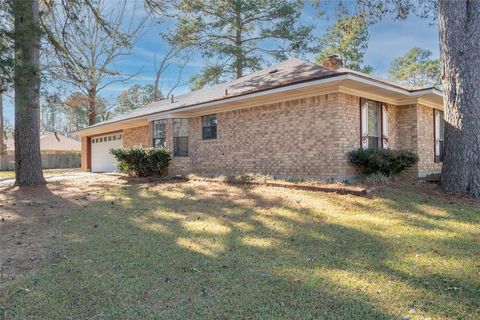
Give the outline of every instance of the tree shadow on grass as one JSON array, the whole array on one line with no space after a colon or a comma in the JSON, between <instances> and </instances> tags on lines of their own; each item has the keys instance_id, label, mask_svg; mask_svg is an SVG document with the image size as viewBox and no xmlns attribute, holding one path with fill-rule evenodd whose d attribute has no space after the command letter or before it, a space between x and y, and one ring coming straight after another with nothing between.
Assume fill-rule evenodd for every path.
<instances>
[{"instance_id":1,"label":"tree shadow on grass","mask_svg":"<svg viewBox=\"0 0 480 320\"><path fill-rule=\"evenodd\" d=\"M105 191L100 199L89 202L86 208L76 204L54 222L62 224L60 239L47 250L55 252L58 258L54 264L46 263L28 282L14 285L9 290L3 305L13 318L35 316L41 318L63 317L154 318L266 318L385 319L399 317L407 305L394 310L386 308L382 294L377 297L362 289L363 281L372 281L371 274L382 277L377 286L382 287L381 280L395 282L411 291L416 291L436 297L432 303L437 316L445 316L452 301L443 307L440 303L448 299L465 307L479 305L468 291L449 296L438 285L442 274L418 277L390 267L388 262L395 247L377 235L346 225L333 222L316 209L297 204L286 196L267 195L254 188L204 184L176 183L155 187L128 185ZM28 286L29 292L18 291L19 286ZM424 281L431 281L435 285L426 287ZM344 196L343 201L356 198Z\"/></svg>"},{"instance_id":2,"label":"tree shadow on grass","mask_svg":"<svg viewBox=\"0 0 480 320\"><path fill-rule=\"evenodd\" d=\"M54 241L57 231L56 222L61 214L68 214L68 207L74 207L69 199L53 193L50 188L56 189L54 185L50 186L42 185L43 186L18 188L13 186L5 187L0 189L0 243L2 243L2 250L0 250L0 288L12 280L22 278L37 266L42 257L40 257L40 251Z\"/></svg>"}]
</instances>

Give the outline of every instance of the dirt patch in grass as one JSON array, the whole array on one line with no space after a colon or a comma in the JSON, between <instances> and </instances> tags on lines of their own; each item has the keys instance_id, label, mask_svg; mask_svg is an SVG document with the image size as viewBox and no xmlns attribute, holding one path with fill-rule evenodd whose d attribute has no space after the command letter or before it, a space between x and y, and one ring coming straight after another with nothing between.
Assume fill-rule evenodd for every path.
<instances>
[{"instance_id":1,"label":"dirt patch in grass","mask_svg":"<svg viewBox=\"0 0 480 320\"><path fill-rule=\"evenodd\" d=\"M0 253L0 287L12 280L23 277L42 261L49 258L41 255L45 253L42 249L46 248L56 241L59 228L57 224L59 218L68 220L68 215L76 208L83 207L88 208L89 200L98 199L98 195L104 187L105 183L109 186L119 183L116 177L104 176L97 180L97 177L93 176L89 178L81 177L65 182L50 183L46 186L18 188L14 187L0 188L0 243L4 244ZM76 172L72 170L62 171L57 170L47 172L47 174L66 172Z\"/></svg>"},{"instance_id":2,"label":"dirt patch in grass","mask_svg":"<svg viewBox=\"0 0 480 320\"><path fill-rule=\"evenodd\" d=\"M437 185L415 182L380 188L371 198L264 186L232 185L197 181L152 181L122 176L91 174L69 181L59 181L46 187L25 189L5 188L0 190L0 232L2 277L0 281L0 319L128 318L133 319L160 318L164 319L217 318L306 319L316 318L343 319L478 319L480 315L480 213L478 200L443 195Z\"/></svg>"}]
</instances>

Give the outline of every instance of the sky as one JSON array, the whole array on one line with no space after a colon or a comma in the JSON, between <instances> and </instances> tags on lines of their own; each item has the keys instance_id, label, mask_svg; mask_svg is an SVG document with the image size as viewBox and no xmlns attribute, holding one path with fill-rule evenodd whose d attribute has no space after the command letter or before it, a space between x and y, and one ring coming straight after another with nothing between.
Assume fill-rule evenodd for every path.
<instances>
[{"instance_id":1,"label":"sky","mask_svg":"<svg viewBox=\"0 0 480 320\"><path fill-rule=\"evenodd\" d=\"M419 47L431 50L434 58L439 58L439 38L437 25L431 25L428 20L419 18L414 15L403 21L395 21L388 17L381 22L374 25L369 28L370 37L367 51L364 60L365 64L373 66L375 70L374 74L381 77L387 78L390 64L393 59L403 55L412 47ZM120 92L135 84L153 84L154 78L154 70L153 63L156 55L158 61L164 52L166 47L160 36L160 32L170 32L173 27L172 23L161 24L153 23L136 44L131 55L122 59L116 63L116 69L127 75L137 74L126 83L115 83L103 90L100 95L113 103ZM329 25L334 21L333 17L317 17L313 8L307 4L303 10L300 23L315 26L314 35L319 37ZM185 79L199 72L204 64L202 57L197 54L192 54L188 63L185 67L183 73ZM4 102L5 118L13 124L14 113L12 98L7 96ZM168 81L174 81L178 73L178 66L172 65L165 75L166 83L168 87ZM180 94L190 90L187 85L176 90L174 94ZM315 55L307 55L305 59L314 61ZM143 13L141 8L136 14L140 17ZM113 3L117 0L107 0Z\"/></svg>"}]
</instances>

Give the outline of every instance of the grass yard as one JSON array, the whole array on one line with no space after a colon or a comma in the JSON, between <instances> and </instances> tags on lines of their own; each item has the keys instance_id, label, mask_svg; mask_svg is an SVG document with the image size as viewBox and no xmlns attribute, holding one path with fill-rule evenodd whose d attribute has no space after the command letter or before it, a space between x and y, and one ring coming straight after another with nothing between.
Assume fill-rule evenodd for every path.
<instances>
[{"instance_id":1,"label":"grass yard","mask_svg":"<svg viewBox=\"0 0 480 320\"><path fill-rule=\"evenodd\" d=\"M374 194L372 198L259 186L251 187L202 182L172 182L149 184L120 177L93 176L80 181L55 183L43 188L21 191L11 188L0 191L0 244L0 319L174 319L480 319L480 202L443 195L435 185L418 184L387 188Z\"/></svg>"},{"instance_id":2,"label":"grass yard","mask_svg":"<svg viewBox=\"0 0 480 320\"><path fill-rule=\"evenodd\" d=\"M65 174L79 171L79 169L44 169L43 172L45 177L54 175ZM0 171L0 181L15 178L15 172L13 171Z\"/></svg>"},{"instance_id":3,"label":"grass yard","mask_svg":"<svg viewBox=\"0 0 480 320\"><path fill-rule=\"evenodd\" d=\"M11 179L15 177L15 172L13 171L0 171L0 180L7 179Z\"/></svg>"}]
</instances>

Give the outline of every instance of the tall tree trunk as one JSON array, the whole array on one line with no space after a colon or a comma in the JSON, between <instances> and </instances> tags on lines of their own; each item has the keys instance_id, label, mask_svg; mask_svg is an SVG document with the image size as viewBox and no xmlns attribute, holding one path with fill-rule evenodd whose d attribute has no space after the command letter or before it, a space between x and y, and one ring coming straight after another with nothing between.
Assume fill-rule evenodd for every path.
<instances>
[{"instance_id":1,"label":"tall tree trunk","mask_svg":"<svg viewBox=\"0 0 480 320\"><path fill-rule=\"evenodd\" d=\"M96 89L92 88L91 87L88 91L88 115L89 125L94 125L96 122L97 111L96 108Z\"/></svg>"},{"instance_id":2,"label":"tall tree trunk","mask_svg":"<svg viewBox=\"0 0 480 320\"><path fill-rule=\"evenodd\" d=\"M442 80L444 92L445 118L445 153L441 178L441 185L446 192L454 194L469 194L476 197L480 197L480 92L479 88L480 76L480 1L459 0L455 1L447 0L438 0L439 14L440 41L442 68Z\"/></svg>"},{"instance_id":3,"label":"tall tree trunk","mask_svg":"<svg viewBox=\"0 0 480 320\"><path fill-rule=\"evenodd\" d=\"M244 55L243 57L242 42L242 34L241 7L241 3L239 2L237 3L236 14L236 34L235 39L236 55L235 59L236 77L237 79L243 77L243 61Z\"/></svg>"},{"instance_id":4,"label":"tall tree trunk","mask_svg":"<svg viewBox=\"0 0 480 320\"><path fill-rule=\"evenodd\" d=\"M0 89L0 155L4 155L6 152L5 137L4 135L5 131L4 127L3 110L3 90L1 86ZM0 82L0 87L1 85L1 80Z\"/></svg>"},{"instance_id":5,"label":"tall tree trunk","mask_svg":"<svg viewBox=\"0 0 480 320\"><path fill-rule=\"evenodd\" d=\"M39 19L39 5L38 0L15 0L13 9L15 33L15 75L14 79L15 91L15 160L16 182L17 186L44 184L45 182L42 171L39 134L40 130L40 115L39 92L40 84L39 61L40 40Z\"/></svg>"}]
</instances>

